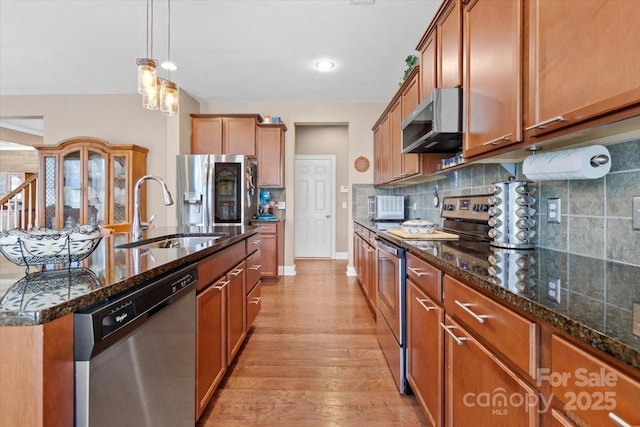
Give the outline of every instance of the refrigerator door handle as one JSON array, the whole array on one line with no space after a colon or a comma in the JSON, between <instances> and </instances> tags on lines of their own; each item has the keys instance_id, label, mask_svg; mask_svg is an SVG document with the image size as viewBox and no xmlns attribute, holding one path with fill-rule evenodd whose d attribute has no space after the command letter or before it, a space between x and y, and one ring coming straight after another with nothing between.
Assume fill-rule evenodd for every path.
<instances>
[{"instance_id":1,"label":"refrigerator door handle","mask_svg":"<svg viewBox=\"0 0 640 427\"><path fill-rule=\"evenodd\" d=\"M213 166L207 158L207 160L204 165L205 188L204 189L204 216L203 221L206 228L210 227L212 223L211 218L211 206L210 193L212 186Z\"/></svg>"}]
</instances>

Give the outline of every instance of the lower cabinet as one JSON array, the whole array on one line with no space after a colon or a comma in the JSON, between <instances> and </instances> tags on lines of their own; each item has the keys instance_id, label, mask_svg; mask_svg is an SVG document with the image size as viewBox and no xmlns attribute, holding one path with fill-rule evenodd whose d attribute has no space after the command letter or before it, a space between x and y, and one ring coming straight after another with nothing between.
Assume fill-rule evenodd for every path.
<instances>
[{"instance_id":1,"label":"lower cabinet","mask_svg":"<svg viewBox=\"0 0 640 427\"><path fill-rule=\"evenodd\" d=\"M279 267L284 264L284 221L275 221L273 222L254 222L253 225L260 225L260 246L262 253L262 259L261 277L264 279L278 279L280 276L279 271Z\"/></svg>"},{"instance_id":2,"label":"lower cabinet","mask_svg":"<svg viewBox=\"0 0 640 427\"><path fill-rule=\"evenodd\" d=\"M227 273L227 299L226 303L227 323L227 365L230 365L242 344L246 335L246 326L245 321L246 317L245 276L245 270L246 262L242 261Z\"/></svg>"},{"instance_id":3,"label":"lower cabinet","mask_svg":"<svg viewBox=\"0 0 640 427\"><path fill-rule=\"evenodd\" d=\"M354 265L363 291L373 312L376 313L377 302L376 299L377 295L376 282L376 265L377 261L376 256L376 247L374 241L375 234L354 222Z\"/></svg>"},{"instance_id":4,"label":"lower cabinet","mask_svg":"<svg viewBox=\"0 0 640 427\"><path fill-rule=\"evenodd\" d=\"M524 381L494 354L476 339L473 335L447 315L443 327L446 333L445 340L445 418L447 426L456 426L491 427L499 425L506 426L539 426L539 396L536 389Z\"/></svg>"},{"instance_id":5,"label":"lower cabinet","mask_svg":"<svg viewBox=\"0 0 640 427\"><path fill-rule=\"evenodd\" d=\"M260 280L249 292L246 297L247 317L247 330L251 327L261 308L261 304L262 296L261 294L262 284Z\"/></svg>"}]
</instances>

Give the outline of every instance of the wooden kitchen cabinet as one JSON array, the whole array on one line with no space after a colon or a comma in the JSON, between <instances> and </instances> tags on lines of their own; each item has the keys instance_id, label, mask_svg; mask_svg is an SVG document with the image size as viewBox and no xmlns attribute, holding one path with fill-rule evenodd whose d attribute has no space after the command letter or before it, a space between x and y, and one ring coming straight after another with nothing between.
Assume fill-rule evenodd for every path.
<instances>
[{"instance_id":1,"label":"wooden kitchen cabinet","mask_svg":"<svg viewBox=\"0 0 640 427\"><path fill-rule=\"evenodd\" d=\"M191 114L191 154L240 154L252 157L256 157L256 127L262 120L261 116L256 114L235 114L231 115L211 114Z\"/></svg>"},{"instance_id":2,"label":"wooden kitchen cabinet","mask_svg":"<svg viewBox=\"0 0 640 427\"><path fill-rule=\"evenodd\" d=\"M376 264L377 260L376 256L375 235L376 234L354 222L354 263L360 284L364 294L371 309L374 314L376 313Z\"/></svg>"},{"instance_id":3,"label":"wooden kitchen cabinet","mask_svg":"<svg viewBox=\"0 0 640 427\"><path fill-rule=\"evenodd\" d=\"M61 229L67 225L132 223L133 219L133 211L134 187L137 180L146 174L146 158L148 149L135 145L113 145L101 139L86 137L74 137L63 141L56 145L40 145L35 147L38 151L40 175L44 184L38 186L38 197L41 208L39 213L38 224L48 228ZM146 212L146 193L143 188L140 201L143 220Z\"/></svg>"},{"instance_id":4,"label":"wooden kitchen cabinet","mask_svg":"<svg viewBox=\"0 0 640 427\"><path fill-rule=\"evenodd\" d=\"M409 253L407 259L407 364L407 379L418 401L425 412L432 426L437 427L443 425L444 421L444 332L440 325L444 320L444 309L438 297L428 296L441 291L442 281L440 271Z\"/></svg>"},{"instance_id":5,"label":"wooden kitchen cabinet","mask_svg":"<svg viewBox=\"0 0 640 427\"><path fill-rule=\"evenodd\" d=\"M373 180L374 185L378 185L382 184L382 161L383 163L382 154L382 135L383 131L381 126L376 126L373 130L374 158L373 165L374 182Z\"/></svg>"},{"instance_id":6,"label":"wooden kitchen cabinet","mask_svg":"<svg viewBox=\"0 0 640 427\"><path fill-rule=\"evenodd\" d=\"M262 267L261 254L261 250L258 249L247 257L246 264L247 269L246 276L246 323L245 321L246 332L250 329L261 308L261 273Z\"/></svg>"},{"instance_id":7,"label":"wooden kitchen cabinet","mask_svg":"<svg viewBox=\"0 0 640 427\"><path fill-rule=\"evenodd\" d=\"M391 149L390 126L390 120L388 115L385 116L380 123L381 138L380 136L380 184L391 182L392 175Z\"/></svg>"},{"instance_id":8,"label":"wooden kitchen cabinet","mask_svg":"<svg viewBox=\"0 0 640 427\"><path fill-rule=\"evenodd\" d=\"M274 187L281 188L285 186L285 178L284 174L285 166L284 162L285 156L285 132L288 130L284 124L259 124L257 131L258 180L257 187Z\"/></svg>"},{"instance_id":9,"label":"wooden kitchen cabinet","mask_svg":"<svg viewBox=\"0 0 640 427\"><path fill-rule=\"evenodd\" d=\"M443 326L445 333L445 365L446 369L445 378L445 418L447 426L455 426L492 427L497 425L512 426L539 426L539 409L538 393L533 387L523 380L506 364L485 346L471 333L446 314Z\"/></svg>"},{"instance_id":10,"label":"wooden kitchen cabinet","mask_svg":"<svg viewBox=\"0 0 640 427\"><path fill-rule=\"evenodd\" d=\"M388 115L389 129L389 144L390 164L391 168L390 173L390 182L402 178L402 137L401 128L402 116L401 101L399 97L393 103Z\"/></svg>"},{"instance_id":11,"label":"wooden kitchen cabinet","mask_svg":"<svg viewBox=\"0 0 640 427\"><path fill-rule=\"evenodd\" d=\"M266 222L256 221L251 224L260 226L260 246L262 254L261 259L261 278L267 280L277 280L280 276L279 271L279 267L284 264L284 221L278 221Z\"/></svg>"},{"instance_id":12,"label":"wooden kitchen cabinet","mask_svg":"<svg viewBox=\"0 0 640 427\"><path fill-rule=\"evenodd\" d=\"M464 25L464 113L463 153L466 159L522 141L522 88L523 0L516 0L505 2L489 0L472 0L465 6L463 19Z\"/></svg>"},{"instance_id":13,"label":"wooden kitchen cabinet","mask_svg":"<svg viewBox=\"0 0 640 427\"><path fill-rule=\"evenodd\" d=\"M443 4L442 14L437 19L437 86L440 88L457 88L462 87L462 0L451 0Z\"/></svg>"},{"instance_id":14,"label":"wooden kitchen cabinet","mask_svg":"<svg viewBox=\"0 0 640 427\"><path fill-rule=\"evenodd\" d=\"M529 48L528 105L525 126L527 142L536 142L543 135L598 119L600 124L621 119L619 115L631 107L640 105L640 51L637 46L640 40L639 9L637 2L622 0L597 0L578 2L567 0L547 1L533 0L528 3L528 44Z\"/></svg>"},{"instance_id":15,"label":"wooden kitchen cabinet","mask_svg":"<svg viewBox=\"0 0 640 427\"><path fill-rule=\"evenodd\" d=\"M246 294L245 289L246 261L242 261L226 274L228 283L226 287L227 296L226 307L227 319L226 317L227 327L227 365L230 365L241 346L246 336Z\"/></svg>"},{"instance_id":16,"label":"wooden kitchen cabinet","mask_svg":"<svg viewBox=\"0 0 640 427\"><path fill-rule=\"evenodd\" d=\"M427 98L427 97L437 86L437 74L438 76L437 58L436 30L430 27L419 43L416 49L420 52L420 72L421 92L420 101Z\"/></svg>"},{"instance_id":17,"label":"wooden kitchen cabinet","mask_svg":"<svg viewBox=\"0 0 640 427\"><path fill-rule=\"evenodd\" d=\"M420 98L419 75L420 77L419 67L416 67L413 72L409 75L408 80L403 86L405 86L400 98L402 115L400 124L419 104ZM419 157L422 155L415 153L401 155L401 175L402 177L414 175L420 173L420 168ZM399 147L402 148L401 128L400 127Z\"/></svg>"}]
</instances>

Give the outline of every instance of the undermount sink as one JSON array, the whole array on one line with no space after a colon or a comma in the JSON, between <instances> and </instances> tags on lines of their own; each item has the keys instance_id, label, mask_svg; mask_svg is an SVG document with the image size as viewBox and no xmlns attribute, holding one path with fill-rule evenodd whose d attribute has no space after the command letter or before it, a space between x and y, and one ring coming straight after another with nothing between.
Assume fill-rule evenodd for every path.
<instances>
[{"instance_id":1,"label":"undermount sink","mask_svg":"<svg viewBox=\"0 0 640 427\"><path fill-rule=\"evenodd\" d=\"M229 234L227 233L208 233L206 234L177 234L165 236L161 236L118 245L117 248L131 249L135 248L142 249L174 248L184 248L192 250L199 249L211 245L217 240Z\"/></svg>"}]
</instances>

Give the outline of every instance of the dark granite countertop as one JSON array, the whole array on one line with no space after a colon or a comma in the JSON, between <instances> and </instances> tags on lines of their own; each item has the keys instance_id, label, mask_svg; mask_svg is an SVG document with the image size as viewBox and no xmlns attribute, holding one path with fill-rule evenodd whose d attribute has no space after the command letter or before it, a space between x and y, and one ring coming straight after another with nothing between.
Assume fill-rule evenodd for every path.
<instances>
[{"instance_id":1,"label":"dark granite countertop","mask_svg":"<svg viewBox=\"0 0 640 427\"><path fill-rule=\"evenodd\" d=\"M613 356L627 365L640 370L640 332L633 333L633 310L640 311L640 267L540 248L521 250L495 248L487 242L463 238L457 241L402 240L386 232L377 231L378 235L402 245L409 251L450 275L468 284L553 326L595 348ZM375 232L375 224L366 219L362 220L356 219L358 223Z\"/></svg>"},{"instance_id":2,"label":"dark granite countertop","mask_svg":"<svg viewBox=\"0 0 640 427\"><path fill-rule=\"evenodd\" d=\"M161 227L148 231L144 238L150 238L172 234L185 233L226 233L224 237L194 251L187 248L125 249L115 247L130 241L130 233L120 233L104 236L94 252L87 258L70 266L60 265L31 267L28 275L24 268L12 263L3 256L0 256L0 326L33 325L46 323L134 287L186 265L191 264L259 231L259 226L215 226L205 230L198 227L181 228L175 227Z\"/></svg>"}]
</instances>

